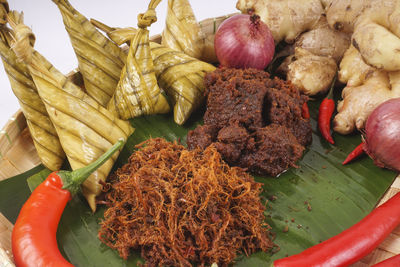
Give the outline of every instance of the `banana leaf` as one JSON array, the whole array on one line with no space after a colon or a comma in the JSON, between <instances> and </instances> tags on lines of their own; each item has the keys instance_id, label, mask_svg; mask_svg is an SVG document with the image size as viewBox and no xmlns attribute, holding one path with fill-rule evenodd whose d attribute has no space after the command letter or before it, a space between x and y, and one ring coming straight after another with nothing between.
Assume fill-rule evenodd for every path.
<instances>
[{"instance_id":1,"label":"banana leaf","mask_svg":"<svg viewBox=\"0 0 400 267\"><path fill-rule=\"evenodd\" d=\"M359 136L342 136L334 134L336 145L331 145L320 137L317 130L316 117L319 101L310 103L310 110L312 118L313 142L299 162L299 169L292 168L277 178L265 177L254 177L259 182L264 183L262 198L267 207L266 214L267 220L276 236L274 241L281 249L274 254L259 252L253 254L249 257L239 256L232 265L238 266L267 266L272 260L299 252L332 236L351 226L371 211L395 178L395 173L375 167L372 161L366 157L345 166L340 165L347 155L361 141ZM103 245L97 238L98 222L102 219L104 209L100 207L93 215L82 196L77 196L69 203L61 219L57 237L60 249L67 259L76 266L136 266L138 261L142 262L138 250L126 261L122 260L116 252ZM177 125L169 115L156 115L139 117L131 120L133 127L137 129L127 142L114 167L118 167L125 163L135 144L151 137L163 137L169 140L179 139L185 144L187 132L201 122L201 112L194 116L183 126ZM16 216L22 202L28 197L29 193L26 180L35 173L28 181L32 188L45 178L49 171L42 167L37 167L28 173L0 182L0 210L11 222L15 222Z\"/></svg>"}]
</instances>

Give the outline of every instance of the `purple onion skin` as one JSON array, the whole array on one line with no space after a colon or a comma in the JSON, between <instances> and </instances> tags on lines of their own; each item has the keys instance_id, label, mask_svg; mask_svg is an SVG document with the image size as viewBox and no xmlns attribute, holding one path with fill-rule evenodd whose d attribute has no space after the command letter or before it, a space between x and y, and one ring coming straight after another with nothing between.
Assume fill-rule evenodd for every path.
<instances>
[{"instance_id":1,"label":"purple onion skin","mask_svg":"<svg viewBox=\"0 0 400 267\"><path fill-rule=\"evenodd\" d=\"M272 59L275 51L275 46L273 37L267 25L256 15L239 14L231 17L223 22L217 30L214 41L216 55L221 65L225 67L238 68L248 68L265 69Z\"/></svg>"},{"instance_id":2,"label":"purple onion skin","mask_svg":"<svg viewBox=\"0 0 400 267\"><path fill-rule=\"evenodd\" d=\"M400 171L400 98L396 98L387 101L379 105L369 116L366 123L364 148L365 152L373 159L375 164L380 167L391 169L395 171Z\"/></svg>"}]
</instances>

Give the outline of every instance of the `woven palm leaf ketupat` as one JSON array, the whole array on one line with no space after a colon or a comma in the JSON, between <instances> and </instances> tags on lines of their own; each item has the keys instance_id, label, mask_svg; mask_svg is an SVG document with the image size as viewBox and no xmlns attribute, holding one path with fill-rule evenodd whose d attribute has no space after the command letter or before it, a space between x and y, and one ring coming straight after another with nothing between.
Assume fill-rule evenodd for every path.
<instances>
[{"instance_id":1,"label":"woven palm leaf ketupat","mask_svg":"<svg viewBox=\"0 0 400 267\"><path fill-rule=\"evenodd\" d=\"M90 21L95 27L106 33L109 38L119 46L123 45L125 43L130 44L130 40L134 38L138 31L137 29L132 27L120 28L114 28L107 25L95 19L91 18Z\"/></svg>"},{"instance_id":2,"label":"woven palm leaf ketupat","mask_svg":"<svg viewBox=\"0 0 400 267\"><path fill-rule=\"evenodd\" d=\"M125 66L122 71L120 80L116 90L108 105L108 109L120 118L125 120L142 115L165 113L169 112L170 108L167 100L158 86L154 70L153 61L150 51L149 40L149 32L146 28L158 19L156 19L155 8L160 1L151 1L147 12L138 16L138 23L139 29L136 33L131 42Z\"/></svg>"},{"instance_id":3,"label":"woven palm leaf ketupat","mask_svg":"<svg viewBox=\"0 0 400 267\"><path fill-rule=\"evenodd\" d=\"M19 59L20 59L28 65L30 73L58 134L62 146L73 169L77 169L87 165L96 159L121 138L127 139L133 130L128 122L120 120L100 105L93 99L87 95L77 86L72 83L62 74L53 67L47 66L48 62L33 49L31 40L33 36L31 29L13 16L8 16L9 22L15 33L15 42L12 47ZM86 199L94 212L96 208L95 197L101 193L102 188L101 183L105 181L118 155L116 154L90 176L82 185L82 192Z\"/></svg>"},{"instance_id":4,"label":"woven palm leaf ketupat","mask_svg":"<svg viewBox=\"0 0 400 267\"><path fill-rule=\"evenodd\" d=\"M172 100L174 104L174 120L177 124L181 125L185 123L195 109L199 107L204 102L204 92L205 88L204 83L204 77L206 73L215 70L214 66L208 63L198 60L183 53L160 45L152 42L150 44L156 74L160 87L164 89Z\"/></svg>"},{"instance_id":5,"label":"woven palm leaf ketupat","mask_svg":"<svg viewBox=\"0 0 400 267\"><path fill-rule=\"evenodd\" d=\"M85 88L88 94L103 106L106 107L114 93L120 78L120 74L125 62L126 57L120 48L114 43L100 33L85 17L72 7L67 0L52 0L58 7L61 13L65 27L69 35L70 39L78 60L79 69L83 77Z\"/></svg>"},{"instance_id":6,"label":"woven palm leaf ketupat","mask_svg":"<svg viewBox=\"0 0 400 267\"><path fill-rule=\"evenodd\" d=\"M166 19L166 24L162 34L162 45L169 47L175 50L182 51L188 55L198 59L202 59L205 42L205 36L202 31L201 28L196 19L190 4L188 0L168 0L168 5Z\"/></svg>"},{"instance_id":7,"label":"woven palm leaf ketupat","mask_svg":"<svg viewBox=\"0 0 400 267\"><path fill-rule=\"evenodd\" d=\"M19 60L10 46L12 38L11 34L12 30L5 25L5 18L9 8L3 2L0 6L1 15L4 19L1 20L0 33L1 37L0 44L0 54L4 67L6 73L8 77L13 91L19 102L22 112L23 112L36 149L39 157L44 166L53 171L59 170L65 158L65 154L60 143L58 136L46 110L45 106L38 93L27 66Z\"/></svg>"},{"instance_id":8,"label":"woven palm leaf ketupat","mask_svg":"<svg viewBox=\"0 0 400 267\"><path fill-rule=\"evenodd\" d=\"M236 14L236 13L209 19L203 21L198 23L200 27L202 32L206 32L208 33L205 38L204 48L202 53L201 60L210 63L217 63L218 60L215 54L214 45L214 38L217 30L221 23L230 17ZM125 43L129 44L131 39L134 37L137 32L137 29L131 27L121 28L114 28L106 25L94 19L90 19L91 23L97 28L105 32L110 39L118 45L120 46ZM153 37L152 41L156 42L162 38L158 35Z\"/></svg>"},{"instance_id":9,"label":"woven palm leaf ketupat","mask_svg":"<svg viewBox=\"0 0 400 267\"><path fill-rule=\"evenodd\" d=\"M150 42L151 54L153 61L156 75L159 86L164 89L172 102L174 106L174 120L177 124L181 125L185 123L195 109L200 106L204 99L204 91L205 89L203 80L206 73L217 69L212 65L189 56L182 52L161 45L154 42ZM119 29L118 39L114 42L125 40L129 44L129 39L136 31L127 29L123 30ZM96 27L105 32L111 39L113 37L112 33L117 30L102 23L95 23Z\"/></svg>"}]
</instances>

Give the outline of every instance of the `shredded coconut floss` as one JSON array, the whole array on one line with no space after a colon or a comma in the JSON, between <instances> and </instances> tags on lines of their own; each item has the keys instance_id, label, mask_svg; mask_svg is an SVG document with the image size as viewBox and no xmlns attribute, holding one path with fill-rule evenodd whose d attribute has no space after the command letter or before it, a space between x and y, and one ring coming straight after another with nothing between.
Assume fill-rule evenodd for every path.
<instances>
[{"instance_id":1,"label":"shredded coconut floss","mask_svg":"<svg viewBox=\"0 0 400 267\"><path fill-rule=\"evenodd\" d=\"M111 180L109 189L105 196L106 209L99 233L100 240L111 248L118 250L122 258L127 259L132 249L140 249L142 257L146 260L145 266L191 266L194 262L200 266L216 263L220 266L224 266L233 261L239 252L248 255L258 250L269 251L274 245L269 237L269 226L265 221L264 208L259 196L262 184L256 182L244 169L228 166L221 158L215 147L211 145L204 150L196 149L190 151L176 142L168 142L160 137L146 141L136 146L138 150L131 155L127 164L116 171Z\"/></svg>"}]
</instances>

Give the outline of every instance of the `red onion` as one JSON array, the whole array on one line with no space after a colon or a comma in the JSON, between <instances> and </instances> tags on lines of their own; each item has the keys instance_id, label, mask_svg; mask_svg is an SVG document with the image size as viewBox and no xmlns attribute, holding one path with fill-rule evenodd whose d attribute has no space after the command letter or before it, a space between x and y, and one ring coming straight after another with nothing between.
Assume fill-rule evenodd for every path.
<instances>
[{"instance_id":1,"label":"red onion","mask_svg":"<svg viewBox=\"0 0 400 267\"><path fill-rule=\"evenodd\" d=\"M274 41L271 33L267 25L261 21L258 15L237 14L226 20L221 24L216 33L214 43L216 55L221 65L226 67L241 68L251 68L264 69L271 61L273 57L275 49Z\"/></svg>"},{"instance_id":2,"label":"red onion","mask_svg":"<svg viewBox=\"0 0 400 267\"><path fill-rule=\"evenodd\" d=\"M374 161L375 164L380 167L385 167L396 171L400 171L400 98L396 98L387 101L379 105L369 116L366 123L365 132L365 142L364 149Z\"/></svg>"}]
</instances>

